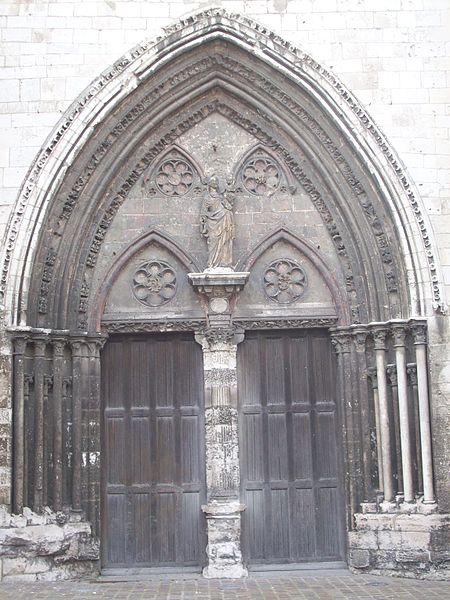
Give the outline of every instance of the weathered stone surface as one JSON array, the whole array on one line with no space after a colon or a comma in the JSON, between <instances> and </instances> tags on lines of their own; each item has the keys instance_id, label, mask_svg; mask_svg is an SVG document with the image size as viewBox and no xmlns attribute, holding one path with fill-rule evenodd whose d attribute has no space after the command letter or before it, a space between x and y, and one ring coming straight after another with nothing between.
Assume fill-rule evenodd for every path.
<instances>
[{"instance_id":1,"label":"weathered stone surface","mask_svg":"<svg viewBox=\"0 0 450 600\"><path fill-rule=\"evenodd\" d=\"M245 507L236 501L211 502L209 505L201 507L207 516L208 538L208 545L206 551L208 559L208 564L203 573L206 578L238 578L248 575L247 570L243 567L240 541L241 525L241 512Z\"/></svg>"},{"instance_id":2,"label":"weathered stone surface","mask_svg":"<svg viewBox=\"0 0 450 600\"><path fill-rule=\"evenodd\" d=\"M10 515L3 507L0 511L0 520L3 524L0 528L0 555L3 567L3 578L23 581L34 580L57 580L85 576L98 571L99 541L91 536L91 524L80 520L80 514L55 513L47 508L40 515L25 507L23 515Z\"/></svg>"},{"instance_id":3,"label":"weathered stone surface","mask_svg":"<svg viewBox=\"0 0 450 600\"><path fill-rule=\"evenodd\" d=\"M356 530L349 533L349 567L356 571L367 571L380 574L401 574L408 577L443 579L450 575L450 552L448 543L450 535L450 516L435 514L426 515L418 514L381 514L356 514Z\"/></svg>"}]
</instances>

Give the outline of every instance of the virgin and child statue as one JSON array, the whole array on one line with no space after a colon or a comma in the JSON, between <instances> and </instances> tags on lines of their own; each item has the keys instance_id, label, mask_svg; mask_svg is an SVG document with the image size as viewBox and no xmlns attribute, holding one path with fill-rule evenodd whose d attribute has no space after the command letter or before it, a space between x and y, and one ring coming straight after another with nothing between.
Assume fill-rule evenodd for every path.
<instances>
[{"instance_id":1,"label":"virgin and child statue","mask_svg":"<svg viewBox=\"0 0 450 600\"><path fill-rule=\"evenodd\" d=\"M207 239L208 255L208 268L213 268L224 267L228 268L232 267L232 244L234 237L233 192L226 187L221 187L218 176L213 176L207 180L207 189L204 197L200 221L201 233Z\"/></svg>"}]
</instances>

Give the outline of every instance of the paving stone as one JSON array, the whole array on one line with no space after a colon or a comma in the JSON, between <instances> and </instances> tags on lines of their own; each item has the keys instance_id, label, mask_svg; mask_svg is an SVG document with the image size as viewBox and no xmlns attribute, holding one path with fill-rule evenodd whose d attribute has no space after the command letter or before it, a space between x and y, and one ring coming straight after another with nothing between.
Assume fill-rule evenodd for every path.
<instances>
[{"instance_id":1,"label":"paving stone","mask_svg":"<svg viewBox=\"0 0 450 600\"><path fill-rule=\"evenodd\" d=\"M177 579L163 580L159 577L151 580L110 583L106 583L96 580L90 582L32 583L0 583L0 600L93 600L222 600L385 600L427 600L431 599L450 600L450 586L448 582L440 581L435 582L357 575L339 571L334 574L285 573L255 574L246 579L236 580L206 580L199 576L193 576L189 579Z\"/></svg>"}]
</instances>

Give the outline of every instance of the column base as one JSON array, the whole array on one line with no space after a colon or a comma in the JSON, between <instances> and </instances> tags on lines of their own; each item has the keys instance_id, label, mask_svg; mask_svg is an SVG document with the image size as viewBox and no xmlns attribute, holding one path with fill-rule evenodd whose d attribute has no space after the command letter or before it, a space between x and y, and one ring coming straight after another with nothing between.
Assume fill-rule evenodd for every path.
<instances>
[{"instance_id":1,"label":"column base","mask_svg":"<svg viewBox=\"0 0 450 600\"><path fill-rule=\"evenodd\" d=\"M208 559L208 566L204 568L203 573L204 578L219 578L236 579L248 576L247 569L243 566L240 540L241 528L241 513L246 507L236 500L212 501L207 505L201 507L207 517L208 541L206 551Z\"/></svg>"},{"instance_id":2,"label":"column base","mask_svg":"<svg viewBox=\"0 0 450 600\"><path fill-rule=\"evenodd\" d=\"M248 575L248 570L241 565L236 565L227 567L225 566L220 566L210 565L204 568L202 573L204 578L213 579L217 578L222 579L237 579L249 576Z\"/></svg>"}]
</instances>

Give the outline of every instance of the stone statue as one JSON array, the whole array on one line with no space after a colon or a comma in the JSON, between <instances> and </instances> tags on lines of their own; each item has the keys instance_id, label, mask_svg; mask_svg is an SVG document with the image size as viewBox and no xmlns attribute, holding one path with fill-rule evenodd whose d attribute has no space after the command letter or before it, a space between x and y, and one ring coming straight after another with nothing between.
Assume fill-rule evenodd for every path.
<instances>
[{"instance_id":1,"label":"stone statue","mask_svg":"<svg viewBox=\"0 0 450 600\"><path fill-rule=\"evenodd\" d=\"M208 268L226 267L228 268L232 267L232 243L234 236L233 193L229 185L222 189L217 176L213 176L207 180L207 192L204 198L203 203L200 221L202 235L206 238L208 247Z\"/></svg>"}]
</instances>

